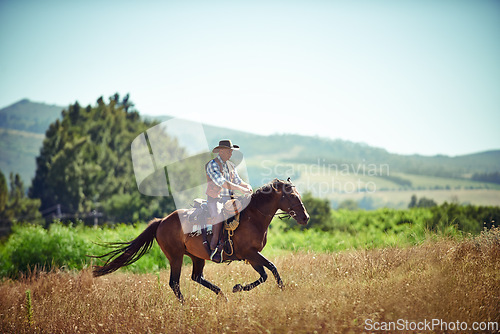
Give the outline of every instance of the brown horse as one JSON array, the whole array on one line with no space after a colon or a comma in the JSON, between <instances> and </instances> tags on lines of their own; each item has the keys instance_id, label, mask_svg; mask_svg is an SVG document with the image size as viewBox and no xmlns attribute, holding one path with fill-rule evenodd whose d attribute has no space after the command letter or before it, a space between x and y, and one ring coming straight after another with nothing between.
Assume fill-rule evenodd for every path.
<instances>
[{"instance_id":1,"label":"brown horse","mask_svg":"<svg viewBox=\"0 0 500 334\"><path fill-rule=\"evenodd\" d=\"M267 277L264 267L270 270L273 274L279 287L283 288L283 283L275 266L259 252L266 246L268 226L279 208L295 219L299 224L306 225L309 220L309 216L294 185L289 181L276 180L258 189L251 197L250 204L241 212L239 227L235 230L232 238L234 243L234 253L230 256L224 255L224 260L247 260L260 275L259 279L247 285L236 284L233 288L233 292L248 291L266 281ZM107 274L136 261L152 247L155 238L170 263L170 279L169 284L178 299L182 302L183 298L179 285L181 269L184 255L188 255L192 260L193 266L192 279L213 291L217 294L221 294L221 289L203 278L203 272L205 262L209 257L201 236L192 237L185 233L181 225L181 218L187 214L187 210L181 209L175 211L163 219L156 218L151 221L146 229L135 239L126 243L114 243L116 249L97 258L109 257L104 266L95 266L94 271L94 276L99 276Z\"/></svg>"}]
</instances>

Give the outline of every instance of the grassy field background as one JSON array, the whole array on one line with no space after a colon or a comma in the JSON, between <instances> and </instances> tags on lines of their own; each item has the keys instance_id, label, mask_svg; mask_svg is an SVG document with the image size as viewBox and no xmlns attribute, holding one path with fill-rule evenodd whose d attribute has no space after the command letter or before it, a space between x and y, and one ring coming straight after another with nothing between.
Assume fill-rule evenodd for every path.
<instances>
[{"instance_id":1,"label":"grassy field background","mask_svg":"<svg viewBox=\"0 0 500 334\"><path fill-rule=\"evenodd\" d=\"M187 301L180 305L168 286L169 271L152 269L150 273L140 274L121 271L104 277L93 278L89 268L77 271L59 271L33 273L15 281L3 280L0 285L0 333L200 333L205 332L228 333L356 333L370 331L368 327L388 323L410 326L440 318L442 324L460 321L461 326L481 325L488 329L482 332L493 332L500 319L498 310L500 291L500 235L497 229L474 237L429 239L411 247L388 247L381 249L354 249L337 252L286 252L269 256L280 272L285 284L283 291L278 288L271 275L266 283L251 291L234 294L230 292L235 283L247 283L256 279L257 274L251 267L240 262L227 265L207 264L205 272L206 278L219 285L227 297L227 301L190 280L191 264L184 265L181 281L181 288ZM455 332L435 326L433 332Z\"/></svg>"}]
</instances>

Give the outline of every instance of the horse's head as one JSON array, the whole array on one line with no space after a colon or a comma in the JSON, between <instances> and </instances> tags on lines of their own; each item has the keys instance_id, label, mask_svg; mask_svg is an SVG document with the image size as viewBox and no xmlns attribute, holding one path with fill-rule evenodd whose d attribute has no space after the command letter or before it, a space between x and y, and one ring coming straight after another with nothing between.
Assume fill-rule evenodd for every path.
<instances>
[{"instance_id":1,"label":"horse's head","mask_svg":"<svg viewBox=\"0 0 500 334\"><path fill-rule=\"evenodd\" d=\"M279 208L287 213L297 221L300 225L306 225L310 217L306 209L296 188L292 183L289 178L287 181L277 180L275 182L275 186L278 192L281 192L281 197L279 205Z\"/></svg>"}]
</instances>

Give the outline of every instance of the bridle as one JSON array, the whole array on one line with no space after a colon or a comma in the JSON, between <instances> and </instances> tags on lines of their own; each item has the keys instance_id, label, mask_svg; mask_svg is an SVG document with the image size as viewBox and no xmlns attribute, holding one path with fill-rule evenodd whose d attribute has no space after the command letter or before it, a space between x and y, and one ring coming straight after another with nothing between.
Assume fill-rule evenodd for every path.
<instances>
[{"instance_id":1,"label":"bridle","mask_svg":"<svg viewBox=\"0 0 500 334\"><path fill-rule=\"evenodd\" d=\"M291 204L291 200L290 198L286 196L287 192L285 189L283 189L281 199L286 198L289 204L288 209L284 212L277 213L271 214L266 214L257 208L254 208L262 215L268 217L272 217L276 216L280 219L282 220L284 219L295 218L297 214L296 214L295 210L293 210L295 207L302 206L301 203L296 203L292 205ZM288 185L292 188L295 188L295 185L291 184Z\"/></svg>"},{"instance_id":2,"label":"bridle","mask_svg":"<svg viewBox=\"0 0 500 334\"><path fill-rule=\"evenodd\" d=\"M285 195L287 190L283 189L282 199L285 198L288 200L289 205L285 213L279 214L274 214L277 215L279 219L290 218L295 218L297 214L296 213L294 209L293 211L294 208L299 206L302 207L302 204L300 203L296 203L292 205L290 205L292 201L291 201L290 197L288 197ZM291 184L290 185L291 188L295 188L295 185Z\"/></svg>"}]
</instances>

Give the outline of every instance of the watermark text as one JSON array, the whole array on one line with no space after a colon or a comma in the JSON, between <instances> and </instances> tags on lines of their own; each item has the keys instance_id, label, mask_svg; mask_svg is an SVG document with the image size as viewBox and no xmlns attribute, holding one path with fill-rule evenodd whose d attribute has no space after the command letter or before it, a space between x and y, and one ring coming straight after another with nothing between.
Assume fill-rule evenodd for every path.
<instances>
[{"instance_id":1,"label":"watermark text","mask_svg":"<svg viewBox=\"0 0 500 334\"><path fill-rule=\"evenodd\" d=\"M491 331L495 332L499 330L499 322L473 322L472 324L461 321L445 321L441 319L434 319L430 320L426 319L422 321L411 321L403 319L399 319L396 321L375 321L371 319L366 319L364 323L364 330L371 331L447 331Z\"/></svg>"}]
</instances>

